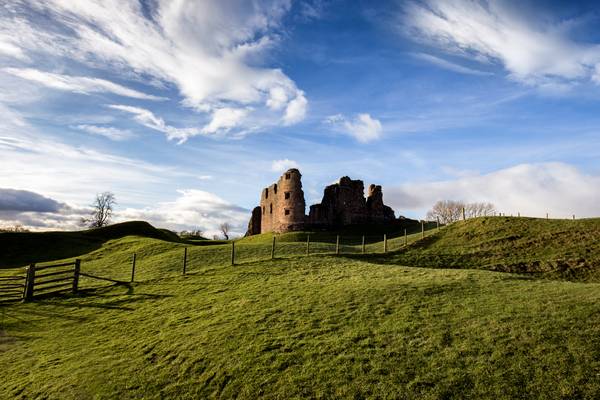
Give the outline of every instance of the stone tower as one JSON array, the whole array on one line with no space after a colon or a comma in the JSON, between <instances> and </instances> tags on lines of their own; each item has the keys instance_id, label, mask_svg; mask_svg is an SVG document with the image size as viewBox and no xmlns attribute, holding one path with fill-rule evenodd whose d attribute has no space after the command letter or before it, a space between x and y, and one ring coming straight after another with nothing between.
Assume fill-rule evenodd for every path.
<instances>
[{"instance_id":1,"label":"stone tower","mask_svg":"<svg viewBox=\"0 0 600 400\"><path fill-rule=\"evenodd\" d=\"M301 175L298 169L290 169L284 173L276 183L266 188L262 191L260 203L261 214L260 223L255 223L255 226L260 226L260 233L273 232L284 232L303 229L305 225L305 203L301 180Z\"/></svg>"},{"instance_id":2,"label":"stone tower","mask_svg":"<svg viewBox=\"0 0 600 400\"><path fill-rule=\"evenodd\" d=\"M367 198L364 197L364 183L360 180L353 180L346 176L341 178L338 183L325 187L323 199L320 204L311 205L309 216L305 216L305 202L301 179L301 174L298 169L290 169L283 174L276 183L264 189L261 194L260 206L253 209L246 236L270 232L281 233L306 229L331 229L353 225L394 224L396 219L394 211L383 203L383 196L381 186L377 185L369 185Z\"/></svg>"}]
</instances>

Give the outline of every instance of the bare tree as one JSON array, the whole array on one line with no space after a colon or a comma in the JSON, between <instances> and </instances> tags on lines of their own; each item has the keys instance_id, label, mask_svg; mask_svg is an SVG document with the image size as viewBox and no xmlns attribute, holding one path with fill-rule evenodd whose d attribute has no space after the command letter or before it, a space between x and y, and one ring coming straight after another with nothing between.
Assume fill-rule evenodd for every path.
<instances>
[{"instance_id":1,"label":"bare tree","mask_svg":"<svg viewBox=\"0 0 600 400\"><path fill-rule=\"evenodd\" d=\"M465 209L466 217L469 218L479 217L486 216L490 216L494 214L496 210L495 211L495 206L491 203L479 202L475 202L477 203L472 203L466 204Z\"/></svg>"},{"instance_id":2,"label":"bare tree","mask_svg":"<svg viewBox=\"0 0 600 400\"><path fill-rule=\"evenodd\" d=\"M92 228L99 228L108 225L112 216L114 206L116 205L116 200L114 194L111 192L105 192L100 194L97 194L95 199L91 206L93 209L90 218L82 218L82 222Z\"/></svg>"},{"instance_id":3,"label":"bare tree","mask_svg":"<svg viewBox=\"0 0 600 400\"><path fill-rule=\"evenodd\" d=\"M229 240L229 235L231 228L230 224L227 222L220 224L220 229L225 239L225 240Z\"/></svg>"},{"instance_id":4,"label":"bare tree","mask_svg":"<svg viewBox=\"0 0 600 400\"><path fill-rule=\"evenodd\" d=\"M431 210L427 214L426 219L431 220L435 220L439 218L440 223L444 224L448 224L457 221L461 218L462 214L462 210L465 205L463 202L450 200L443 200L435 203Z\"/></svg>"},{"instance_id":5,"label":"bare tree","mask_svg":"<svg viewBox=\"0 0 600 400\"><path fill-rule=\"evenodd\" d=\"M10 232L15 233L30 232L29 230L24 227L20 224L14 224L16 225L0 228L0 232Z\"/></svg>"},{"instance_id":6,"label":"bare tree","mask_svg":"<svg viewBox=\"0 0 600 400\"><path fill-rule=\"evenodd\" d=\"M462 219L463 213L463 209L467 218L471 218L485 216L492 216L495 212L495 206L490 203L479 202L473 203L467 203L460 201L445 200L436 202L432 208L427 214L426 218L429 220L435 220L439 218L440 223L444 224L448 224Z\"/></svg>"}]
</instances>

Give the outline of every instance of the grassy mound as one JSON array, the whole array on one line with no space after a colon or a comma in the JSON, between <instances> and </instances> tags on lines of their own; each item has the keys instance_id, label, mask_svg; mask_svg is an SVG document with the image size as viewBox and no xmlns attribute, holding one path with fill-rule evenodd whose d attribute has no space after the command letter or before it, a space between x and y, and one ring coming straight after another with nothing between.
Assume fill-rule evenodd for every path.
<instances>
[{"instance_id":1,"label":"grassy mound","mask_svg":"<svg viewBox=\"0 0 600 400\"><path fill-rule=\"evenodd\" d=\"M3 250L0 259L0 268L20 266L34 262L41 262L79 256L100 248L107 241L128 236L137 236L157 239L172 242L180 242L179 237L172 232L155 228L147 222L139 221L131 221L116 224L101 228L72 232L38 232L0 233L0 246Z\"/></svg>"},{"instance_id":2,"label":"grassy mound","mask_svg":"<svg viewBox=\"0 0 600 400\"><path fill-rule=\"evenodd\" d=\"M426 267L486 269L496 271L524 273L583 281L600 281L600 219L564 220L555 220L509 217L487 217L458 222L446 227L440 232L386 257L374 256L370 261L382 263Z\"/></svg>"},{"instance_id":3,"label":"grassy mound","mask_svg":"<svg viewBox=\"0 0 600 400\"><path fill-rule=\"evenodd\" d=\"M406 268L330 256L316 256L256 262L233 267L210 261L216 247L194 247L189 276L177 274L181 244L130 237L107 242L84 261L83 271L115 275L122 266L113 256L135 249L140 256L140 273L146 281L132 285L104 286L78 296L50 299L4 307L0 328L0 398L124 399L131 398L380 398L433 399L450 398L506 399L517 398L599 398L600 390L600 285L538 280L511 274L471 270ZM86 277L81 286L91 285Z\"/></svg>"}]
</instances>

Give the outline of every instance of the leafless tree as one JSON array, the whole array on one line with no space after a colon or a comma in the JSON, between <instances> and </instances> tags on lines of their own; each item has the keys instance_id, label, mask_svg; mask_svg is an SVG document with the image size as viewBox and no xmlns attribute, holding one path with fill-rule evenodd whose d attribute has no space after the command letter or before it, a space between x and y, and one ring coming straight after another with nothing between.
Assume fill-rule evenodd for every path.
<instances>
[{"instance_id":1,"label":"leafless tree","mask_svg":"<svg viewBox=\"0 0 600 400\"><path fill-rule=\"evenodd\" d=\"M427 214L426 218L429 220L435 220L439 218L440 223L444 224L448 224L457 221L461 218L462 214L462 210L464 206L464 202L449 200L443 200L435 203L431 210Z\"/></svg>"},{"instance_id":2,"label":"leafless tree","mask_svg":"<svg viewBox=\"0 0 600 400\"><path fill-rule=\"evenodd\" d=\"M444 224L448 224L462 219L463 208L464 209L466 218L471 218L485 216L492 216L495 212L495 208L493 204L480 202L472 203L467 203L460 201L445 200L436 202L432 208L427 214L426 218L429 220L435 220L439 218L440 223Z\"/></svg>"},{"instance_id":3,"label":"leafless tree","mask_svg":"<svg viewBox=\"0 0 600 400\"><path fill-rule=\"evenodd\" d=\"M15 233L24 232L29 232L29 230L24 227L20 224L14 224L16 225L0 228L0 232L11 232Z\"/></svg>"},{"instance_id":4,"label":"leafless tree","mask_svg":"<svg viewBox=\"0 0 600 400\"><path fill-rule=\"evenodd\" d=\"M466 204L465 209L466 217L469 218L480 217L485 216L489 216L493 215L496 211L494 205L490 203L481 202L472 203Z\"/></svg>"},{"instance_id":5,"label":"leafless tree","mask_svg":"<svg viewBox=\"0 0 600 400\"><path fill-rule=\"evenodd\" d=\"M223 235L225 239L225 240L229 240L229 235L231 228L230 224L227 222L220 224L220 230Z\"/></svg>"},{"instance_id":6,"label":"leafless tree","mask_svg":"<svg viewBox=\"0 0 600 400\"><path fill-rule=\"evenodd\" d=\"M93 209L90 218L82 218L82 222L92 228L99 228L108 225L112 216L114 206L116 205L116 200L114 194L111 192L105 192L100 194L97 194L95 199L91 206Z\"/></svg>"}]
</instances>

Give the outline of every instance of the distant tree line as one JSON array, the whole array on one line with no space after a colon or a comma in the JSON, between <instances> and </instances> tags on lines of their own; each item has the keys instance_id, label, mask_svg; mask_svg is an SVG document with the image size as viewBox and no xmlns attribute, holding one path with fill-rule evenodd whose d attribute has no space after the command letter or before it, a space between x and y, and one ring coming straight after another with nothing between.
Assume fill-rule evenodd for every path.
<instances>
[{"instance_id":1,"label":"distant tree line","mask_svg":"<svg viewBox=\"0 0 600 400\"><path fill-rule=\"evenodd\" d=\"M458 221L463 218L463 209L466 218L471 218L485 216L493 216L496 212L495 206L491 203L481 202L467 203L462 201L446 200L442 200L435 203L431 210L426 214L426 219L431 220L435 220L439 219L440 223L447 224Z\"/></svg>"},{"instance_id":2,"label":"distant tree line","mask_svg":"<svg viewBox=\"0 0 600 400\"><path fill-rule=\"evenodd\" d=\"M12 226L0 227L0 232L29 232L29 230L21 225L22 224L16 224Z\"/></svg>"}]
</instances>

